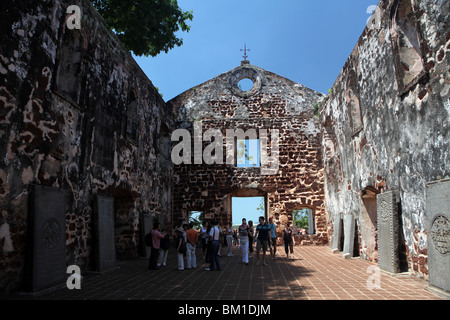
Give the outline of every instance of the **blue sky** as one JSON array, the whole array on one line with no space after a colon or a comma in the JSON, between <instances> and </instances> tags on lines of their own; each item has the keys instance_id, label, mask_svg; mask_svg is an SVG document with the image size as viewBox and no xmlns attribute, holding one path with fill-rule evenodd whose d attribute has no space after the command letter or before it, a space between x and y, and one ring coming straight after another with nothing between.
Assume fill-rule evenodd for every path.
<instances>
[{"instance_id":1,"label":"blue sky","mask_svg":"<svg viewBox=\"0 0 450 320\"><path fill-rule=\"evenodd\" d=\"M260 205L261 200L265 198L261 197L232 197L232 215L233 225L240 225L242 222L242 218L246 218L248 225L248 221L252 220L254 225L258 225L258 217L265 214L255 209Z\"/></svg>"},{"instance_id":2,"label":"blue sky","mask_svg":"<svg viewBox=\"0 0 450 320\"><path fill-rule=\"evenodd\" d=\"M247 44L249 60L252 64L273 72L325 94L333 84L361 34L370 15L367 11L368 7L377 4L377 0L202 0L179 0L178 3L182 10L193 10L194 19L190 23L192 31L178 33L185 43L181 46L155 57L134 57L142 69L167 101L181 93L239 65L243 54L240 50Z\"/></svg>"},{"instance_id":3,"label":"blue sky","mask_svg":"<svg viewBox=\"0 0 450 320\"><path fill-rule=\"evenodd\" d=\"M377 4L379 0L195 0L178 0L181 10L192 10L194 16L189 33L179 32L179 37L183 38L184 44L156 57L135 57L138 64L167 101L187 90L240 65L243 54L240 50L247 44L249 60L252 64L290 79L312 89L326 94L333 84L362 33L371 14L367 12L369 7ZM233 224L239 224L242 218L253 219L256 224L258 215L256 209L261 198L233 198Z\"/></svg>"}]
</instances>

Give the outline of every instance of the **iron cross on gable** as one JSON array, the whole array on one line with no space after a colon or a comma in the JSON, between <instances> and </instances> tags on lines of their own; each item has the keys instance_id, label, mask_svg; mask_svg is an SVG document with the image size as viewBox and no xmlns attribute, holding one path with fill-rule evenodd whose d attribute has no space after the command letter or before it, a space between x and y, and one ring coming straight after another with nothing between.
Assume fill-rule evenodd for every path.
<instances>
[{"instance_id":1,"label":"iron cross on gable","mask_svg":"<svg viewBox=\"0 0 450 320\"><path fill-rule=\"evenodd\" d=\"M241 53L243 50L244 54L244 57L243 55L244 60L247 60L248 56L247 55L247 51L249 51L251 50L246 48L246 43L244 46L244 49L240 49Z\"/></svg>"}]
</instances>

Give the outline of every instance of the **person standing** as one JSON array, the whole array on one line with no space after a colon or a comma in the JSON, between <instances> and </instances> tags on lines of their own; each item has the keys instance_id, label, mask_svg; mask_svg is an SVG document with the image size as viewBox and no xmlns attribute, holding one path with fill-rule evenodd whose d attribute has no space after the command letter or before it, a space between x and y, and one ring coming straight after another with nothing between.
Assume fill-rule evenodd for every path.
<instances>
[{"instance_id":1,"label":"person standing","mask_svg":"<svg viewBox=\"0 0 450 320\"><path fill-rule=\"evenodd\" d=\"M186 264L186 268L188 269L192 268L195 269L196 267L196 244L198 239L198 235L197 231L193 228L193 224L192 222L188 224L188 229L186 232L186 236L187 240L186 245L187 249Z\"/></svg>"},{"instance_id":2,"label":"person standing","mask_svg":"<svg viewBox=\"0 0 450 320\"><path fill-rule=\"evenodd\" d=\"M290 223L288 222L283 232L283 239L285 250L286 256L287 254L287 259L289 259L289 250L292 255L292 261L293 259L293 246L295 243L295 241L293 235L293 231L291 227L290 228Z\"/></svg>"},{"instance_id":3,"label":"person standing","mask_svg":"<svg viewBox=\"0 0 450 320\"><path fill-rule=\"evenodd\" d=\"M276 226L273 222L273 217L270 217L269 220L269 224L271 233L271 237L269 240L269 246L270 250L271 260L275 260L276 258L277 237L276 234Z\"/></svg>"},{"instance_id":4,"label":"person standing","mask_svg":"<svg viewBox=\"0 0 450 320\"><path fill-rule=\"evenodd\" d=\"M158 222L155 222L154 226L153 224L153 229L151 233L152 235L152 243L150 256L149 261L149 269L154 270L159 269L157 266L157 262L159 257L160 251L160 239L164 238L164 236L159 230L160 227Z\"/></svg>"},{"instance_id":5,"label":"person standing","mask_svg":"<svg viewBox=\"0 0 450 320\"><path fill-rule=\"evenodd\" d=\"M176 269L180 271L184 270L184 256L186 252L186 250L183 233L184 233L184 228L180 227L176 229L177 236L176 240L177 246L178 268Z\"/></svg>"},{"instance_id":6,"label":"person standing","mask_svg":"<svg viewBox=\"0 0 450 320\"><path fill-rule=\"evenodd\" d=\"M216 266L218 271L222 270L221 269L220 260L218 253L219 253L220 245L220 230L218 226L218 223L215 219L212 223L212 227L210 232L209 237L212 242L211 254L210 261L210 267L205 269L207 271L213 271Z\"/></svg>"},{"instance_id":7,"label":"person standing","mask_svg":"<svg viewBox=\"0 0 450 320\"><path fill-rule=\"evenodd\" d=\"M257 259L257 265L261 264L260 263L260 252L262 248L263 256L263 265L265 266L267 265L266 260L266 253L268 245L268 241L269 241L271 237L270 232L270 227L263 216L259 216L259 223L256 229L257 247L256 245Z\"/></svg>"},{"instance_id":8,"label":"person standing","mask_svg":"<svg viewBox=\"0 0 450 320\"><path fill-rule=\"evenodd\" d=\"M250 219L248 223L249 227L248 240L248 245L249 253L252 254L253 252L254 233L253 221L251 220Z\"/></svg>"},{"instance_id":9,"label":"person standing","mask_svg":"<svg viewBox=\"0 0 450 320\"><path fill-rule=\"evenodd\" d=\"M242 258L242 262L248 265L248 254L249 234L249 229L250 229L246 222L245 218L242 219L242 223L238 228L240 240L241 254Z\"/></svg>"},{"instance_id":10,"label":"person standing","mask_svg":"<svg viewBox=\"0 0 450 320\"><path fill-rule=\"evenodd\" d=\"M165 228L164 239L163 237L160 241L160 253L157 265L157 267L160 267L161 265L165 267L166 265L168 253L170 246L169 226Z\"/></svg>"},{"instance_id":11,"label":"person standing","mask_svg":"<svg viewBox=\"0 0 450 320\"><path fill-rule=\"evenodd\" d=\"M203 260L204 259L206 258L207 244L207 238L208 234L207 232L208 226L208 222L203 220L202 227L200 230L200 235L202 247Z\"/></svg>"},{"instance_id":12,"label":"person standing","mask_svg":"<svg viewBox=\"0 0 450 320\"><path fill-rule=\"evenodd\" d=\"M226 233L227 252L227 256L230 257L232 256L231 252L233 237L233 231L232 222L230 222L227 228Z\"/></svg>"}]
</instances>

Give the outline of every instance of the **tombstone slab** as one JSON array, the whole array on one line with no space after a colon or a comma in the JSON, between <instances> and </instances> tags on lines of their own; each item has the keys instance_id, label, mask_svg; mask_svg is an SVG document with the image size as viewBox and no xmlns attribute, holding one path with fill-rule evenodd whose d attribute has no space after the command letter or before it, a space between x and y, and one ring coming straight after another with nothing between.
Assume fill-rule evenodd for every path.
<instances>
[{"instance_id":1,"label":"tombstone slab","mask_svg":"<svg viewBox=\"0 0 450 320\"><path fill-rule=\"evenodd\" d=\"M140 231L141 229L141 235L142 239L144 239L146 234L150 232L152 229L152 216L148 214L141 214L140 219L141 226ZM152 248L145 245L145 241L141 241L143 242L145 257L149 257L150 255L151 249Z\"/></svg>"},{"instance_id":2,"label":"tombstone slab","mask_svg":"<svg viewBox=\"0 0 450 320\"><path fill-rule=\"evenodd\" d=\"M389 191L377 195L377 212L378 246L378 264L380 268L389 272L394 273L400 272L399 253L399 225L397 193L393 191Z\"/></svg>"},{"instance_id":3,"label":"tombstone slab","mask_svg":"<svg viewBox=\"0 0 450 320\"><path fill-rule=\"evenodd\" d=\"M69 192L58 188L36 185L32 187L31 216L30 238L32 247L32 252L29 258L29 283L33 292L40 291L57 285L64 284L66 280L66 209L69 199Z\"/></svg>"},{"instance_id":4,"label":"tombstone slab","mask_svg":"<svg viewBox=\"0 0 450 320\"><path fill-rule=\"evenodd\" d=\"M343 257L347 259L351 258L353 255L354 248L355 228L355 220L353 216L354 215L348 214L344 216L344 240L343 253Z\"/></svg>"},{"instance_id":5,"label":"tombstone slab","mask_svg":"<svg viewBox=\"0 0 450 320\"><path fill-rule=\"evenodd\" d=\"M332 248L332 252L335 253L339 252L339 251L342 246L341 240L343 231L341 220L341 216L340 215L336 215L334 219L334 230L332 238L332 244L331 242Z\"/></svg>"},{"instance_id":6,"label":"tombstone slab","mask_svg":"<svg viewBox=\"0 0 450 320\"><path fill-rule=\"evenodd\" d=\"M114 217L114 199L110 197L98 195L96 199L96 224L97 246L97 270L101 272L110 270L116 267L116 259L115 236L114 232L115 228Z\"/></svg>"},{"instance_id":7,"label":"tombstone slab","mask_svg":"<svg viewBox=\"0 0 450 320\"><path fill-rule=\"evenodd\" d=\"M430 285L436 287L445 291L450 292L450 179L432 182L427 184L426 195L426 213L427 219L428 263L429 281Z\"/></svg>"}]
</instances>

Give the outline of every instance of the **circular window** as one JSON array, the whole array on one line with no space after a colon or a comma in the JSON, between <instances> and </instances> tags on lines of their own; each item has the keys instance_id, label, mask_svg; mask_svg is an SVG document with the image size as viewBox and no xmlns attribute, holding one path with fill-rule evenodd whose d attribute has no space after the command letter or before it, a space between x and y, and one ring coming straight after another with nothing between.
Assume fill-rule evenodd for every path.
<instances>
[{"instance_id":1,"label":"circular window","mask_svg":"<svg viewBox=\"0 0 450 320\"><path fill-rule=\"evenodd\" d=\"M238 88L245 92L250 91L252 88L254 84L254 83L251 79L247 78L245 78L238 82Z\"/></svg>"},{"instance_id":2,"label":"circular window","mask_svg":"<svg viewBox=\"0 0 450 320\"><path fill-rule=\"evenodd\" d=\"M253 95L260 90L262 82L260 74L252 68L248 67L242 67L235 70L232 74L230 79L231 89L234 94L243 97L249 97Z\"/></svg>"}]
</instances>

